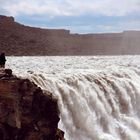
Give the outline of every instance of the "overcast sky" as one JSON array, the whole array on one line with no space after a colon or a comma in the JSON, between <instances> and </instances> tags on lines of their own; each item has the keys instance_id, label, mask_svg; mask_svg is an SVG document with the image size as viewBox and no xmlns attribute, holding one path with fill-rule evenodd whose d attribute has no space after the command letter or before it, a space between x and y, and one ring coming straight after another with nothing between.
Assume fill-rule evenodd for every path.
<instances>
[{"instance_id":1,"label":"overcast sky","mask_svg":"<svg viewBox=\"0 0 140 140\"><path fill-rule=\"evenodd\" d=\"M27 25L40 27L47 28L61 28L70 29L72 33L86 33L109 32L120 32L124 30L140 30L140 0L0 0L0 15L14 16L16 21Z\"/></svg>"}]
</instances>

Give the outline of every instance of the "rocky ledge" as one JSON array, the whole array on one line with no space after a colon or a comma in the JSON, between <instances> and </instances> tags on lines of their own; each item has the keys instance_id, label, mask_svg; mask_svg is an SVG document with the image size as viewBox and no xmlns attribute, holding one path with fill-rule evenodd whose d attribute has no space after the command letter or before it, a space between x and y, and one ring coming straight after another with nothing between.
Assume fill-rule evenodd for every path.
<instances>
[{"instance_id":1,"label":"rocky ledge","mask_svg":"<svg viewBox=\"0 0 140 140\"><path fill-rule=\"evenodd\" d=\"M64 140L64 132L59 129L58 128L58 123L60 119L59 116L59 110L57 104L57 100L53 97L51 93L48 92L44 94L42 90L36 85L27 79L23 79L17 78L18 77L12 75L12 71L9 69L0 69L0 140Z\"/></svg>"}]
</instances>

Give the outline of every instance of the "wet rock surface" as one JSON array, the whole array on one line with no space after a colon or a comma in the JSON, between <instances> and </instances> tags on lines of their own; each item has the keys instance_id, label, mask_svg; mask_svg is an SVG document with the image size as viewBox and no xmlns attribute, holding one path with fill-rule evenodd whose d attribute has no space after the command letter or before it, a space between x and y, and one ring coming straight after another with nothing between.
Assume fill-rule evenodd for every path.
<instances>
[{"instance_id":1,"label":"wet rock surface","mask_svg":"<svg viewBox=\"0 0 140 140\"><path fill-rule=\"evenodd\" d=\"M58 129L58 123L60 119L59 116L59 112L57 104L57 100L53 97L51 93L43 93L43 91L33 83L26 79L20 79L12 75L12 71L8 69L9 70L5 70L4 69L0 70L0 140L64 140L64 132Z\"/></svg>"}]
</instances>

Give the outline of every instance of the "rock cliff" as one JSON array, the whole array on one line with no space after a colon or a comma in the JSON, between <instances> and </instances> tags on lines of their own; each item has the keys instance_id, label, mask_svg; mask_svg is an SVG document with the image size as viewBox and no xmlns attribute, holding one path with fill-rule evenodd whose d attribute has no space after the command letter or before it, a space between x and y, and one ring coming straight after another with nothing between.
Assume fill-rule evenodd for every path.
<instances>
[{"instance_id":1,"label":"rock cliff","mask_svg":"<svg viewBox=\"0 0 140 140\"><path fill-rule=\"evenodd\" d=\"M50 92L44 93L41 89L27 79L20 79L15 76L12 75L11 70L8 70L0 69L0 140L64 140L64 132L58 129L58 123L60 119L59 116L59 112L57 104L57 100L54 98Z\"/></svg>"},{"instance_id":2,"label":"rock cliff","mask_svg":"<svg viewBox=\"0 0 140 140\"><path fill-rule=\"evenodd\" d=\"M132 54L140 54L140 46L139 48L140 40L140 31L126 31L121 33L117 33L95 34L70 34L70 30L60 29L47 29L35 28L27 26L25 26L16 22L15 22L13 17L0 16L0 50L6 52L7 55L20 55L18 56L27 55L111 55Z\"/></svg>"}]
</instances>

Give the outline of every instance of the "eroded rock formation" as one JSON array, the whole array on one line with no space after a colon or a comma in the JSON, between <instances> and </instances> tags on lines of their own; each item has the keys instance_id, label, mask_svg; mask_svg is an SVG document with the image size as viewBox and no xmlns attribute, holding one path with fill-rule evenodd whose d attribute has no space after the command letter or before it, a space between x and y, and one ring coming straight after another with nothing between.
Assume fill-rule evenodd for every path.
<instances>
[{"instance_id":1,"label":"eroded rock formation","mask_svg":"<svg viewBox=\"0 0 140 140\"><path fill-rule=\"evenodd\" d=\"M111 55L132 54L140 54L140 46L139 48L140 40L140 31L127 31L120 33L115 33L93 34L70 34L70 30L60 29L47 29L35 28L27 26L25 26L16 22L15 22L13 17L0 16L0 47L1 51L3 51L8 55L20 55L18 56L25 55Z\"/></svg>"},{"instance_id":2,"label":"eroded rock formation","mask_svg":"<svg viewBox=\"0 0 140 140\"><path fill-rule=\"evenodd\" d=\"M64 140L64 132L58 129L59 116L59 112L57 104L57 100L53 97L51 93L47 92L48 93L43 93L43 91L33 83L26 79L20 79L12 75L10 70L6 70L2 69L0 71L0 140Z\"/></svg>"}]
</instances>

